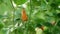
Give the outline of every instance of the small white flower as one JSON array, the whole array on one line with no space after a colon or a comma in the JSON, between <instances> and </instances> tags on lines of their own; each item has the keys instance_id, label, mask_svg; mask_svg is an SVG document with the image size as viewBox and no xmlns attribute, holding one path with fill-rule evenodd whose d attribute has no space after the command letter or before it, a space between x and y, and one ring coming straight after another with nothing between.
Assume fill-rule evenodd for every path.
<instances>
[{"instance_id":1,"label":"small white flower","mask_svg":"<svg viewBox=\"0 0 60 34\"><path fill-rule=\"evenodd\" d=\"M3 22L6 22L7 20L8 19L4 19Z\"/></svg>"},{"instance_id":2,"label":"small white flower","mask_svg":"<svg viewBox=\"0 0 60 34\"><path fill-rule=\"evenodd\" d=\"M36 29L35 27L36 34L43 34L43 33L42 29L37 27Z\"/></svg>"},{"instance_id":3,"label":"small white flower","mask_svg":"<svg viewBox=\"0 0 60 34\"><path fill-rule=\"evenodd\" d=\"M7 15L8 13L8 11L5 11L3 15Z\"/></svg>"},{"instance_id":4,"label":"small white flower","mask_svg":"<svg viewBox=\"0 0 60 34\"><path fill-rule=\"evenodd\" d=\"M11 28L10 31L12 32L14 29L15 28Z\"/></svg>"},{"instance_id":5,"label":"small white flower","mask_svg":"<svg viewBox=\"0 0 60 34\"><path fill-rule=\"evenodd\" d=\"M16 7L16 3L15 5L14 1L12 1L14 7Z\"/></svg>"},{"instance_id":6,"label":"small white flower","mask_svg":"<svg viewBox=\"0 0 60 34\"><path fill-rule=\"evenodd\" d=\"M21 22L19 26L22 26L23 24Z\"/></svg>"},{"instance_id":7,"label":"small white flower","mask_svg":"<svg viewBox=\"0 0 60 34\"><path fill-rule=\"evenodd\" d=\"M25 8L28 6L25 4L21 5Z\"/></svg>"},{"instance_id":8,"label":"small white flower","mask_svg":"<svg viewBox=\"0 0 60 34\"><path fill-rule=\"evenodd\" d=\"M57 7L60 8L60 5Z\"/></svg>"},{"instance_id":9,"label":"small white flower","mask_svg":"<svg viewBox=\"0 0 60 34\"><path fill-rule=\"evenodd\" d=\"M5 33L8 34L9 34L9 30Z\"/></svg>"},{"instance_id":10,"label":"small white flower","mask_svg":"<svg viewBox=\"0 0 60 34\"><path fill-rule=\"evenodd\" d=\"M17 24L16 22L15 27L18 27L18 23Z\"/></svg>"}]
</instances>

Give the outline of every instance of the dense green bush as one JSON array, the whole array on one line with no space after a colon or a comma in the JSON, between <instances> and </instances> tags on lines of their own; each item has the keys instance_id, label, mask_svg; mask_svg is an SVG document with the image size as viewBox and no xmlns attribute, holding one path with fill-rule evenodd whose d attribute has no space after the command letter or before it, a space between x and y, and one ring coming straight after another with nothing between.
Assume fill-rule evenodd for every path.
<instances>
[{"instance_id":1,"label":"dense green bush","mask_svg":"<svg viewBox=\"0 0 60 34\"><path fill-rule=\"evenodd\" d=\"M0 34L36 34L36 31L35 30L37 27L41 29L41 26L43 26L43 30L44 28L43 33L46 34L60 34L60 0L0 0ZM26 8L25 9L28 19L27 21L22 21L22 17L21 19L22 15L21 12L22 14L22 8ZM41 32L40 30L39 32ZM39 24L40 24L40 25L39 26Z\"/></svg>"}]
</instances>

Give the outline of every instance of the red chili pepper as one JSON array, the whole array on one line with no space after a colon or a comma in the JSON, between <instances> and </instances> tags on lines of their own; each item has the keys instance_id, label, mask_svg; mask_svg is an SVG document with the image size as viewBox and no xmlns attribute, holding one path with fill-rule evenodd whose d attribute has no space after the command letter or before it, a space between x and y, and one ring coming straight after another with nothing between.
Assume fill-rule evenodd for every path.
<instances>
[{"instance_id":1,"label":"red chili pepper","mask_svg":"<svg viewBox=\"0 0 60 34\"><path fill-rule=\"evenodd\" d=\"M25 11L25 8L23 8L22 11L22 21L27 21L28 18Z\"/></svg>"}]
</instances>

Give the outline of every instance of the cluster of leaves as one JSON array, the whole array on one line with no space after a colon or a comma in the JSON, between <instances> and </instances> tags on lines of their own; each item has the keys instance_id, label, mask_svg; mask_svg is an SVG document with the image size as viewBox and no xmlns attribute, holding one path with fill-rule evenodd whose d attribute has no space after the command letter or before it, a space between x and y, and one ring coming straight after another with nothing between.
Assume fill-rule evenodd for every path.
<instances>
[{"instance_id":1,"label":"cluster of leaves","mask_svg":"<svg viewBox=\"0 0 60 34\"><path fill-rule=\"evenodd\" d=\"M24 34L36 34L35 29L37 24L42 24L42 25L47 27L47 30L44 30L44 34L60 34L60 28L59 30L60 26L60 0L0 0L0 34L21 34L19 33ZM21 16L21 10L23 6L24 8L23 4L27 5L26 6L25 10L26 8L26 12L28 16L28 22L27 20L26 25L23 21L22 23ZM14 5L15 3L16 7Z\"/></svg>"}]
</instances>

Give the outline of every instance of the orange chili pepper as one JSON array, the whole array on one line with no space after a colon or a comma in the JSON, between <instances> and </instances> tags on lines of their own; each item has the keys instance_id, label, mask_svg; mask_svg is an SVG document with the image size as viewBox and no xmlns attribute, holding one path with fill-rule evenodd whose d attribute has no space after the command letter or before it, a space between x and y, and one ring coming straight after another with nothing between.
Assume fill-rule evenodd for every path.
<instances>
[{"instance_id":1,"label":"orange chili pepper","mask_svg":"<svg viewBox=\"0 0 60 34\"><path fill-rule=\"evenodd\" d=\"M27 14L26 16L25 8L23 8L22 11L22 21L27 21L28 19Z\"/></svg>"}]
</instances>

